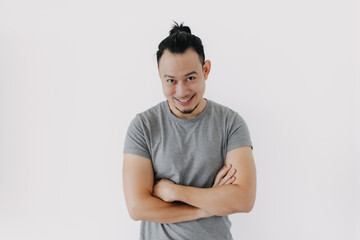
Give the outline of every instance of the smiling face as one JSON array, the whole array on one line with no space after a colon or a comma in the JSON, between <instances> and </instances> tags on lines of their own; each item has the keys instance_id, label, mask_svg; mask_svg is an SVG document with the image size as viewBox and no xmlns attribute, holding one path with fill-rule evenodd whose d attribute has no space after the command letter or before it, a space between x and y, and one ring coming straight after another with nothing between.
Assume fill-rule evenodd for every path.
<instances>
[{"instance_id":1,"label":"smiling face","mask_svg":"<svg viewBox=\"0 0 360 240\"><path fill-rule=\"evenodd\" d=\"M183 53L172 53L168 50L165 50L159 61L158 69L162 84L164 94L168 102L171 112L176 116L183 119L189 119L198 116L204 109L206 105L206 101L203 97L205 90L205 81L208 77L210 70L211 64L209 60L205 61L203 67L200 61L199 56L193 48L189 48Z\"/></svg>"}]
</instances>

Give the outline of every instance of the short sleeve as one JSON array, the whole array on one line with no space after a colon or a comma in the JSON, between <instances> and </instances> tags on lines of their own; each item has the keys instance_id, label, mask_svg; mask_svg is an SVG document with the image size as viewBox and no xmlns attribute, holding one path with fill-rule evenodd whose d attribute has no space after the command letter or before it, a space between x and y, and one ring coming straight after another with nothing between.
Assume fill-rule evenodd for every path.
<instances>
[{"instance_id":1,"label":"short sleeve","mask_svg":"<svg viewBox=\"0 0 360 240\"><path fill-rule=\"evenodd\" d=\"M129 153L141 156L147 158L151 160L151 155L149 151L148 142L145 135L144 125L141 120L139 115L136 115L136 116L131 122L128 128L125 140L123 152L124 154Z\"/></svg>"},{"instance_id":2,"label":"short sleeve","mask_svg":"<svg viewBox=\"0 0 360 240\"><path fill-rule=\"evenodd\" d=\"M241 146L251 146L252 150L253 148L248 127L246 123L242 117L237 113L235 113L235 114L231 121L229 125L228 134L227 148L227 152Z\"/></svg>"}]
</instances>

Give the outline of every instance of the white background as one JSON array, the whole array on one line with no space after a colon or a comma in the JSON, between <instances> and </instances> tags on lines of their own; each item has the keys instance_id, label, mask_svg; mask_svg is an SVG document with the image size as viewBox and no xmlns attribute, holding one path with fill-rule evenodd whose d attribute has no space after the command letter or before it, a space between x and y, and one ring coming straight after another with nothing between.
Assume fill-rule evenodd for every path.
<instances>
[{"instance_id":1,"label":"white background","mask_svg":"<svg viewBox=\"0 0 360 240\"><path fill-rule=\"evenodd\" d=\"M237 110L248 124L253 142L258 181L256 205L251 213L231 215L233 239L345 239L354 240L360 238L360 164L359 104L360 100L359 50L360 8L359 1L341 0L265 1L131 1L44 1L0 0L0 239L8 240L33 239L138 239L139 223L130 219L125 206L122 185L122 150L128 124L136 114L164 100L156 68L156 54L158 43L167 36L173 20L189 25L193 33L203 40L206 58L213 62L205 97Z\"/></svg>"}]
</instances>

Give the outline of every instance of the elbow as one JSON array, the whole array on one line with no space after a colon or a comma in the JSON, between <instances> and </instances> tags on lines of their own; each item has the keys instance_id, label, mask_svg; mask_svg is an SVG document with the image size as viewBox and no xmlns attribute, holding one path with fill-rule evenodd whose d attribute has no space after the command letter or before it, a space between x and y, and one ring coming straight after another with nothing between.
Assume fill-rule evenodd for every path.
<instances>
[{"instance_id":1,"label":"elbow","mask_svg":"<svg viewBox=\"0 0 360 240\"><path fill-rule=\"evenodd\" d=\"M135 214L131 213L129 214L131 219L135 221L137 221L141 220L141 217Z\"/></svg>"},{"instance_id":2,"label":"elbow","mask_svg":"<svg viewBox=\"0 0 360 240\"><path fill-rule=\"evenodd\" d=\"M254 207L255 203L255 195L251 194L248 195L248 196L244 198L244 195L242 201L237 201L236 204L233 205L235 206L233 210L233 211L237 213L248 213L252 211Z\"/></svg>"},{"instance_id":3,"label":"elbow","mask_svg":"<svg viewBox=\"0 0 360 240\"><path fill-rule=\"evenodd\" d=\"M134 220L135 221L144 220L144 216L143 215L144 211L138 206L142 206L141 205L137 203L127 204L127 208L130 218Z\"/></svg>"},{"instance_id":4,"label":"elbow","mask_svg":"<svg viewBox=\"0 0 360 240\"><path fill-rule=\"evenodd\" d=\"M248 213L251 212L254 206L254 203L251 203L249 204L243 208L242 212L244 213Z\"/></svg>"},{"instance_id":5,"label":"elbow","mask_svg":"<svg viewBox=\"0 0 360 240\"><path fill-rule=\"evenodd\" d=\"M228 207L224 207L215 211L211 212L216 216L225 216L236 213L247 213L251 212L254 206L254 202L236 201L238 202L233 202L233 203L228 205Z\"/></svg>"},{"instance_id":6,"label":"elbow","mask_svg":"<svg viewBox=\"0 0 360 240\"><path fill-rule=\"evenodd\" d=\"M141 217L139 213L136 209L135 207L128 207L128 211L130 218L134 220L134 221L138 221L141 220Z\"/></svg>"},{"instance_id":7,"label":"elbow","mask_svg":"<svg viewBox=\"0 0 360 240\"><path fill-rule=\"evenodd\" d=\"M151 208L148 208L152 205L150 204L149 206L149 199L151 199L154 197L150 196L143 196L141 197L128 199L126 203L127 203L127 208L130 218L134 220L135 221L143 220L147 220L148 217L151 216Z\"/></svg>"},{"instance_id":8,"label":"elbow","mask_svg":"<svg viewBox=\"0 0 360 240\"><path fill-rule=\"evenodd\" d=\"M239 203L233 207L230 211L232 213L247 213L251 212L254 206L254 204L252 203L247 203L241 202L243 203Z\"/></svg>"},{"instance_id":9,"label":"elbow","mask_svg":"<svg viewBox=\"0 0 360 240\"><path fill-rule=\"evenodd\" d=\"M252 204L248 204L240 203L242 204L238 204L238 205L233 207L230 211L230 213L248 213L252 211L253 207L253 205Z\"/></svg>"}]
</instances>

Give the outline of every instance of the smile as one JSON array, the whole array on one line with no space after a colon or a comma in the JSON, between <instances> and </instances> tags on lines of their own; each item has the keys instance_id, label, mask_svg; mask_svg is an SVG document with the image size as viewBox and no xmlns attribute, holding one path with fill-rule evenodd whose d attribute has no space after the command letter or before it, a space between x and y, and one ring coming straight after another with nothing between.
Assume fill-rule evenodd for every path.
<instances>
[{"instance_id":1,"label":"smile","mask_svg":"<svg viewBox=\"0 0 360 240\"><path fill-rule=\"evenodd\" d=\"M190 103L194 97L196 95L194 94L193 96L188 99L184 100L182 100L175 98L177 101L178 102L182 105L186 105Z\"/></svg>"}]
</instances>

